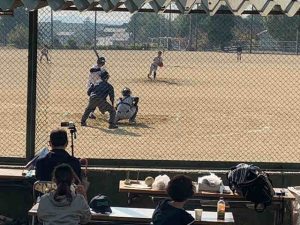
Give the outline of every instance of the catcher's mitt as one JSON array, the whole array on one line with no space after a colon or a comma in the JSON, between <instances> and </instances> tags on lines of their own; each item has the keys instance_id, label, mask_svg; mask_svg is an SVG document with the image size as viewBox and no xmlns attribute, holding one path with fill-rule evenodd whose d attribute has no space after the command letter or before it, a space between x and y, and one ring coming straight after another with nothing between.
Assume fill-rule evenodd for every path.
<instances>
[{"instance_id":1,"label":"catcher's mitt","mask_svg":"<svg viewBox=\"0 0 300 225\"><path fill-rule=\"evenodd\" d=\"M163 63L164 62L160 62L158 65L159 67L163 67L164 66Z\"/></svg>"}]
</instances>

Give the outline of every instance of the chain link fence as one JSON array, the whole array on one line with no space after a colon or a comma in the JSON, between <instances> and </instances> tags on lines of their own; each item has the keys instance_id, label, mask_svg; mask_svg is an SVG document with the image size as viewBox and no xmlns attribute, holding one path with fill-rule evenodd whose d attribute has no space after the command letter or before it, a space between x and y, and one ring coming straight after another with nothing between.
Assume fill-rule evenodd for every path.
<instances>
[{"instance_id":1,"label":"chain link fence","mask_svg":"<svg viewBox=\"0 0 300 225\"><path fill-rule=\"evenodd\" d=\"M284 162L299 162L300 155L298 135L300 131L299 120L300 115L299 82L298 77L300 73L299 40L300 18L296 16L292 18L280 15L264 17L253 15L238 17L231 15L216 15L212 17L201 14L178 15L172 14L137 13L132 15L125 12L82 12L68 11L52 12L49 8L39 9L39 53L37 83L36 150L44 147L48 140L49 132L63 121L75 121L77 129L77 138L75 142L75 156L102 159L210 161ZM116 99L120 98L123 87L129 87L140 99L136 125L130 125L127 119L120 121L116 130L108 129L108 113L103 114L96 109L96 119L88 119L86 127L80 127L80 121L89 99L86 92L90 68L96 63L96 56L92 48L97 48L99 55L106 58L105 68L110 74L109 82L114 86ZM156 80L147 77L152 62L158 51L162 51L163 67L158 68ZM11 56L21 56L23 51L13 48ZM47 47L49 60L41 54L43 47ZM27 96L20 94L25 102ZM25 114L18 111L25 119ZM18 129L23 128L18 124Z\"/></svg>"},{"instance_id":2,"label":"chain link fence","mask_svg":"<svg viewBox=\"0 0 300 225\"><path fill-rule=\"evenodd\" d=\"M0 79L0 97L1 101L0 114L0 121L1 125L0 132L0 143L1 148L0 153L0 157L25 157L26 151L25 143L26 139L26 119L27 97L27 73L28 65L27 61L28 51L28 14L21 7L15 11L13 16L9 15L0 16Z\"/></svg>"}]
</instances>

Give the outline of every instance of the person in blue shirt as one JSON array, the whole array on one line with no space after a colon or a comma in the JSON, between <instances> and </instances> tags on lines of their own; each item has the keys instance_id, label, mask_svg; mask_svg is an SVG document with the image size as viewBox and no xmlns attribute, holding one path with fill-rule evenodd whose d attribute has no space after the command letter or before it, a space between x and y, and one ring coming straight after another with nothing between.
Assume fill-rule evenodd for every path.
<instances>
[{"instance_id":1,"label":"person in blue shirt","mask_svg":"<svg viewBox=\"0 0 300 225\"><path fill-rule=\"evenodd\" d=\"M81 178L81 165L79 159L72 156L65 150L68 144L67 132L63 129L58 128L53 130L50 134L50 139L49 143L51 150L46 156L37 160L36 167L36 176L37 180L44 181L51 181L53 172L55 167L63 163L70 165L80 180Z\"/></svg>"},{"instance_id":2,"label":"person in blue shirt","mask_svg":"<svg viewBox=\"0 0 300 225\"><path fill-rule=\"evenodd\" d=\"M171 199L166 199L160 202L156 208L153 214L152 219L153 225L188 225L194 223L194 219L192 215L185 211L184 206L188 199L193 196L194 192L194 187L191 178L187 176L183 175L177 175L169 181L167 188L167 192L170 198Z\"/></svg>"}]
</instances>

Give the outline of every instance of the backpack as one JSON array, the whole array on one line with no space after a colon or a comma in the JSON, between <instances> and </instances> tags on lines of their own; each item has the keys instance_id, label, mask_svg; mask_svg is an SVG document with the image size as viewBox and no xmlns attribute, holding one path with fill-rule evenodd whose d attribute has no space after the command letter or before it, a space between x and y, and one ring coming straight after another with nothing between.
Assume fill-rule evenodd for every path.
<instances>
[{"instance_id":1,"label":"backpack","mask_svg":"<svg viewBox=\"0 0 300 225\"><path fill-rule=\"evenodd\" d=\"M266 206L270 205L272 201L272 197L273 197L275 193L272 184L272 182L267 174L258 167L242 163L236 166L231 168L227 174L227 178L229 182L229 186L232 191L237 193L242 196L247 200L253 202L255 205L255 210L258 212L263 212Z\"/></svg>"}]
</instances>

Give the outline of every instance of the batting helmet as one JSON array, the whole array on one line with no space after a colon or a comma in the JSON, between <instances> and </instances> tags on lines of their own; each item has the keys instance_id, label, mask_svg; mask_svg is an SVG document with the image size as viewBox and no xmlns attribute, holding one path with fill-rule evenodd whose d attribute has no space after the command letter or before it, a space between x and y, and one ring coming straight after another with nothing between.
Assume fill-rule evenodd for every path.
<instances>
[{"instance_id":1,"label":"batting helmet","mask_svg":"<svg viewBox=\"0 0 300 225\"><path fill-rule=\"evenodd\" d=\"M106 61L104 57L99 57L97 60L97 64L104 64Z\"/></svg>"},{"instance_id":2,"label":"batting helmet","mask_svg":"<svg viewBox=\"0 0 300 225\"><path fill-rule=\"evenodd\" d=\"M101 71L100 76L101 79L103 80L107 80L109 77L109 73L105 70L103 71Z\"/></svg>"},{"instance_id":3,"label":"batting helmet","mask_svg":"<svg viewBox=\"0 0 300 225\"><path fill-rule=\"evenodd\" d=\"M129 88L125 87L126 88L123 88L122 92L121 92L124 97L130 96L131 94L131 90Z\"/></svg>"}]
</instances>

